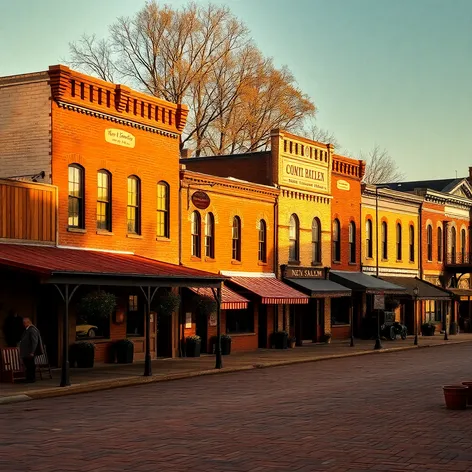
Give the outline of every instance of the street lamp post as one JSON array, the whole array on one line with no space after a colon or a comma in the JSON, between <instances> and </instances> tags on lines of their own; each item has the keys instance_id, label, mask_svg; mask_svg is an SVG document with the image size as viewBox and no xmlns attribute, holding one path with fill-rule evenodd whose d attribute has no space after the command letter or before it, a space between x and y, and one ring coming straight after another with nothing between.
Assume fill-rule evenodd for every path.
<instances>
[{"instance_id":1,"label":"street lamp post","mask_svg":"<svg viewBox=\"0 0 472 472\"><path fill-rule=\"evenodd\" d=\"M415 333L414 340L414 345L418 345L418 333L417 312L417 302L419 293L419 289L417 285L413 288L414 300L414 335Z\"/></svg>"}]
</instances>

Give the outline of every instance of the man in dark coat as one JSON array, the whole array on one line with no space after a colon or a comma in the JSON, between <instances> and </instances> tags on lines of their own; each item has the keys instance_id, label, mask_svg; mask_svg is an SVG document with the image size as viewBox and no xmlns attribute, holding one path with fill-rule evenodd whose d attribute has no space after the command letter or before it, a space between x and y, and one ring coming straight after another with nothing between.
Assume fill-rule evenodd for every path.
<instances>
[{"instance_id":1,"label":"man in dark coat","mask_svg":"<svg viewBox=\"0 0 472 472\"><path fill-rule=\"evenodd\" d=\"M34 356L42 353L42 343L39 331L31 322L30 318L26 317L22 319L25 329L19 344L20 357L22 358L26 371L26 381L30 383L35 382L35 373L36 369Z\"/></svg>"}]
</instances>

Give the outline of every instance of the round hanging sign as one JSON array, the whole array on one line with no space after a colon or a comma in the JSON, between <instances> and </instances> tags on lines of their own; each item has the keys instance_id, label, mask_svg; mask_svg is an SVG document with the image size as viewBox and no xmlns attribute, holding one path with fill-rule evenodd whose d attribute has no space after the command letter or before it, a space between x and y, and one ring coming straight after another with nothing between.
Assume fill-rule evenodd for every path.
<instances>
[{"instance_id":1,"label":"round hanging sign","mask_svg":"<svg viewBox=\"0 0 472 472\"><path fill-rule=\"evenodd\" d=\"M207 193L206 193L202 191L197 191L193 193L191 198L192 202L196 208L203 210L209 207L210 203L210 198Z\"/></svg>"}]
</instances>

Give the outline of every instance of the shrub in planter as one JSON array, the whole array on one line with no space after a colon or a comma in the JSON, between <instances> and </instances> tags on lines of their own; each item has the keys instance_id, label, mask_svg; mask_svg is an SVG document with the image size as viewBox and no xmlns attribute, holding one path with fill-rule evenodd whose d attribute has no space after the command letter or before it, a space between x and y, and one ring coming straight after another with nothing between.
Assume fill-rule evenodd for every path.
<instances>
[{"instance_id":1,"label":"shrub in planter","mask_svg":"<svg viewBox=\"0 0 472 472\"><path fill-rule=\"evenodd\" d=\"M326 333L321 337L321 341L325 343L330 343L331 341L332 336L331 333Z\"/></svg>"},{"instance_id":2,"label":"shrub in planter","mask_svg":"<svg viewBox=\"0 0 472 472\"><path fill-rule=\"evenodd\" d=\"M231 343L232 341L230 336L226 334L222 334L221 337L221 354L224 355L229 355L231 352ZM215 336L211 338L211 345L214 353L216 352L217 336Z\"/></svg>"},{"instance_id":3,"label":"shrub in planter","mask_svg":"<svg viewBox=\"0 0 472 472\"><path fill-rule=\"evenodd\" d=\"M279 331L273 333L273 343L275 348L278 349L287 349L288 345L288 340L289 334L285 331Z\"/></svg>"},{"instance_id":4,"label":"shrub in planter","mask_svg":"<svg viewBox=\"0 0 472 472\"><path fill-rule=\"evenodd\" d=\"M75 367L75 365L79 368L91 368L94 366L95 344L88 342L84 341L82 342L78 342L71 345L69 351L69 361L71 366Z\"/></svg>"},{"instance_id":5,"label":"shrub in planter","mask_svg":"<svg viewBox=\"0 0 472 472\"><path fill-rule=\"evenodd\" d=\"M189 357L200 357L201 344L201 340L200 336L199 336L193 335L195 336L188 336L186 339L186 356Z\"/></svg>"},{"instance_id":6,"label":"shrub in planter","mask_svg":"<svg viewBox=\"0 0 472 472\"><path fill-rule=\"evenodd\" d=\"M116 355L117 363L122 364L133 363L134 353L134 343L127 339L117 341L114 345Z\"/></svg>"},{"instance_id":7,"label":"shrub in planter","mask_svg":"<svg viewBox=\"0 0 472 472\"><path fill-rule=\"evenodd\" d=\"M421 332L423 336L433 336L435 332L436 327L434 324L430 323L423 323L421 326Z\"/></svg>"}]
</instances>

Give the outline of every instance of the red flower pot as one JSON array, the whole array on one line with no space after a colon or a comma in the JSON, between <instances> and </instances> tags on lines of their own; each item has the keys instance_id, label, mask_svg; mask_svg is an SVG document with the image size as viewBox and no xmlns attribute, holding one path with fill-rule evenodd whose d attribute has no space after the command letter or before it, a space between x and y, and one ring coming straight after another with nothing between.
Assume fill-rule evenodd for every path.
<instances>
[{"instance_id":1,"label":"red flower pot","mask_svg":"<svg viewBox=\"0 0 472 472\"><path fill-rule=\"evenodd\" d=\"M447 409L456 410L461 410L466 409L467 404L468 392L468 388L463 385L456 385L452 386L444 386L443 388L446 406Z\"/></svg>"},{"instance_id":2,"label":"red flower pot","mask_svg":"<svg viewBox=\"0 0 472 472\"><path fill-rule=\"evenodd\" d=\"M465 381L467 382L462 382L462 385L467 387L468 399L467 404L470 406L472 406L472 381Z\"/></svg>"}]
</instances>

